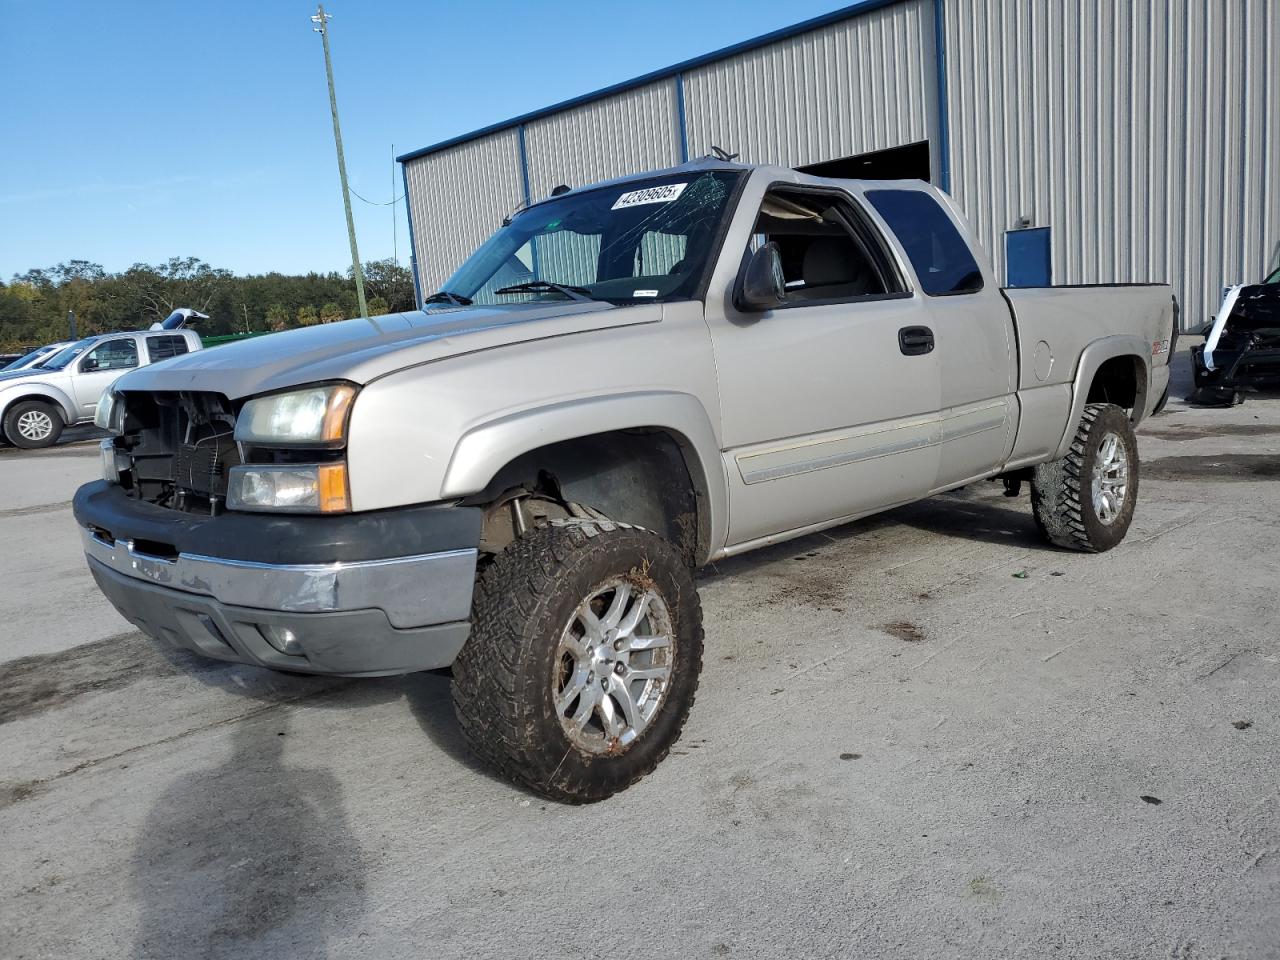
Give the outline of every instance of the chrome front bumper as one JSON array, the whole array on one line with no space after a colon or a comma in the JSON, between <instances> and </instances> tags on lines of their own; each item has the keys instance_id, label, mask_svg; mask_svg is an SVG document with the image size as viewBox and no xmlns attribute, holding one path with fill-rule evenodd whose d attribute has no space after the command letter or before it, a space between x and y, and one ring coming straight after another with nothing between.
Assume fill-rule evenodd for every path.
<instances>
[{"instance_id":1,"label":"chrome front bumper","mask_svg":"<svg viewBox=\"0 0 1280 960\"><path fill-rule=\"evenodd\" d=\"M105 541L91 530L81 527L85 555L112 571L153 585L213 599L226 605L292 613L327 613L381 609L391 626L400 630L468 619L477 558L476 549L461 549L400 558L321 564L273 564L225 559L182 553L172 558L151 555L137 549L132 541Z\"/></svg>"}]
</instances>

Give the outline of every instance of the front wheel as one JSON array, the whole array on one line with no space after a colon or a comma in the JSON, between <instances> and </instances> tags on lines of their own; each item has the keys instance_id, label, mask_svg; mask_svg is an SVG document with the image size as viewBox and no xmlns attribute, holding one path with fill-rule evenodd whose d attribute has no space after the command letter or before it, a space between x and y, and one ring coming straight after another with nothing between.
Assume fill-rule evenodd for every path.
<instances>
[{"instance_id":1,"label":"front wheel","mask_svg":"<svg viewBox=\"0 0 1280 960\"><path fill-rule=\"evenodd\" d=\"M59 411L53 406L45 402L31 400L15 403L5 415L3 425L5 437L15 446L25 449L34 449L52 446L57 442L64 428L64 421Z\"/></svg>"},{"instance_id":2,"label":"front wheel","mask_svg":"<svg viewBox=\"0 0 1280 960\"><path fill-rule=\"evenodd\" d=\"M611 521L572 519L534 529L496 556L479 578L473 608L472 633L453 666L453 697L458 720L472 749L507 778L552 799L574 803L599 801L629 786L656 768L679 736L694 700L702 658L701 608L691 574L675 547L651 532Z\"/></svg>"},{"instance_id":3,"label":"front wheel","mask_svg":"<svg viewBox=\"0 0 1280 960\"><path fill-rule=\"evenodd\" d=\"M1085 409L1067 455L1061 459L1036 466L1032 482L1031 497L1033 513L1038 526L1047 539L1058 546L1088 552L1105 552L1122 541L1131 523L1138 493L1139 465L1136 441L1129 418L1123 409L1113 404L1088 404Z\"/></svg>"}]
</instances>

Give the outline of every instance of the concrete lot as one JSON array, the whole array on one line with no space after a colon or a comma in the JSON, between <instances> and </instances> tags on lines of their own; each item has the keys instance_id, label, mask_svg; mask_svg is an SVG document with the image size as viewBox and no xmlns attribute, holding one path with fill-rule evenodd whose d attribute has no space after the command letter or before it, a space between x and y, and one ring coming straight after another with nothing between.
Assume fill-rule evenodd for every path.
<instances>
[{"instance_id":1,"label":"concrete lot","mask_svg":"<svg viewBox=\"0 0 1280 960\"><path fill-rule=\"evenodd\" d=\"M1256 398L1233 410L1189 409L1177 399L1139 435L1144 464L1139 507L1127 541L1105 556L1054 551L1038 540L1027 505L989 484L720 565L701 581L707 620L707 668L685 736L655 775L613 800L588 808L557 807L492 779L466 756L440 674L362 683L301 679L159 653L101 600L84 568L67 504L76 484L98 473L95 447L70 445L42 455L0 451L0 954L0 958L211 957L1046 957L1280 957L1280 600L1280 399Z\"/></svg>"}]
</instances>

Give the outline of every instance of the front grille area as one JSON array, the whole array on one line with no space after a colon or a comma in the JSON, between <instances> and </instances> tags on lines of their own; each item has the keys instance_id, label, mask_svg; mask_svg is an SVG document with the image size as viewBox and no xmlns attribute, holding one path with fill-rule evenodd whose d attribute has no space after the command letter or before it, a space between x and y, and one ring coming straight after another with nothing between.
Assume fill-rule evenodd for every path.
<instances>
[{"instance_id":1,"label":"front grille area","mask_svg":"<svg viewBox=\"0 0 1280 960\"><path fill-rule=\"evenodd\" d=\"M121 483L132 496L170 509L217 515L225 502L229 469L241 462L239 450L234 441L235 411L230 401L220 394L204 392L128 392L123 394L126 412L123 433L116 441L117 450L128 454L131 469L121 474Z\"/></svg>"}]
</instances>

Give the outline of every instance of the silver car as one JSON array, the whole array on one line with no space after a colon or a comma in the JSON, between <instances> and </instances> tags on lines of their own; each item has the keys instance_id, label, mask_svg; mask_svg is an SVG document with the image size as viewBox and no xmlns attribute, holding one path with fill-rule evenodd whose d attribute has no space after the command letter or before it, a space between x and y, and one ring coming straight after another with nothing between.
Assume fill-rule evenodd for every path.
<instances>
[{"instance_id":1,"label":"silver car","mask_svg":"<svg viewBox=\"0 0 1280 960\"><path fill-rule=\"evenodd\" d=\"M99 399L126 372L166 359L201 349L201 340L193 330L157 332L129 332L97 335L69 344L46 358L38 365L14 371L0 371L0 426L5 440L17 447L30 449L50 446L56 443L65 427L92 421Z\"/></svg>"}]
</instances>

